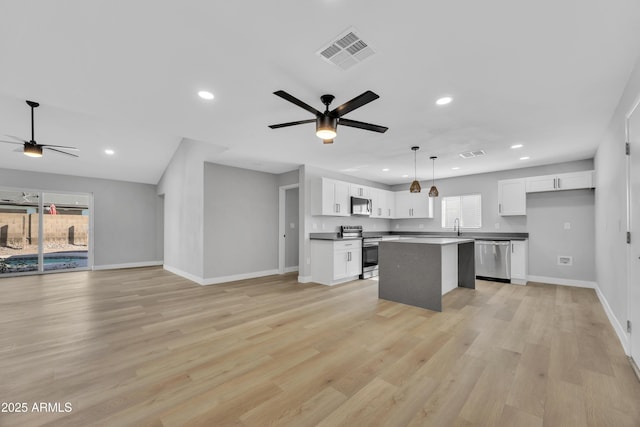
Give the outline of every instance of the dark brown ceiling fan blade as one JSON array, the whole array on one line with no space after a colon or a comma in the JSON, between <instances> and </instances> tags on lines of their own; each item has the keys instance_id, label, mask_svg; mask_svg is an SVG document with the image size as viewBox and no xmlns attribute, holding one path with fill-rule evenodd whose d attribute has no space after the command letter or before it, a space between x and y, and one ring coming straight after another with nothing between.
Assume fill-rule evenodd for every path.
<instances>
[{"instance_id":1,"label":"dark brown ceiling fan blade","mask_svg":"<svg viewBox=\"0 0 640 427\"><path fill-rule=\"evenodd\" d=\"M317 116L322 114L321 112L311 106L296 98L286 92L282 90L274 92L274 94L300 107L308 111Z\"/></svg>"},{"instance_id":2,"label":"dark brown ceiling fan blade","mask_svg":"<svg viewBox=\"0 0 640 427\"><path fill-rule=\"evenodd\" d=\"M42 146L43 149L46 149L52 151L70 156L76 157L80 157L78 155L70 153L53 148L49 148L52 146Z\"/></svg>"},{"instance_id":3,"label":"dark brown ceiling fan blade","mask_svg":"<svg viewBox=\"0 0 640 427\"><path fill-rule=\"evenodd\" d=\"M309 119L307 120L298 121L292 122L284 123L272 125L269 125L270 128L273 129L291 126L302 124L311 123L316 122L316 119Z\"/></svg>"},{"instance_id":4,"label":"dark brown ceiling fan blade","mask_svg":"<svg viewBox=\"0 0 640 427\"><path fill-rule=\"evenodd\" d=\"M70 150L79 151L79 149L75 147L67 146L54 145L44 144L37 144L44 148L54 147L55 148L62 148Z\"/></svg>"},{"instance_id":5,"label":"dark brown ceiling fan blade","mask_svg":"<svg viewBox=\"0 0 640 427\"><path fill-rule=\"evenodd\" d=\"M386 132L388 129L388 127L372 124L346 119L339 119L338 123L342 126L352 127L372 131L382 133Z\"/></svg>"},{"instance_id":6,"label":"dark brown ceiling fan blade","mask_svg":"<svg viewBox=\"0 0 640 427\"><path fill-rule=\"evenodd\" d=\"M12 141L0 140L0 143L7 143L19 145L23 145L25 143Z\"/></svg>"},{"instance_id":7,"label":"dark brown ceiling fan blade","mask_svg":"<svg viewBox=\"0 0 640 427\"><path fill-rule=\"evenodd\" d=\"M12 135L5 134L5 136L9 137L17 141L20 141L22 143L29 143L29 141L23 139Z\"/></svg>"},{"instance_id":8,"label":"dark brown ceiling fan blade","mask_svg":"<svg viewBox=\"0 0 640 427\"><path fill-rule=\"evenodd\" d=\"M379 98L379 96L372 91L368 90L362 94L343 104L333 110L329 114L333 117L340 117L362 106Z\"/></svg>"}]
</instances>

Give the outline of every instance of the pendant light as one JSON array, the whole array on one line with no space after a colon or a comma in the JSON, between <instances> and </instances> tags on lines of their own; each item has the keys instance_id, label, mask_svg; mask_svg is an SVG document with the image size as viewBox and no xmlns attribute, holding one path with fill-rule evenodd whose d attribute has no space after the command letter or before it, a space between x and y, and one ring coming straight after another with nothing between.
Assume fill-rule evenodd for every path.
<instances>
[{"instance_id":1,"label":"pendant light","mask_svg":"<svg viewBox=\"0 0 640 427\"><path fill-rule=\"evenodd\" d=\"M411 184L409 191L412 193L419 193L421 192L421 188L420 184L417 180L416 163L417 149L418 151L420 147L416 146L411 147L411 148L414 152L414 180Z\"/></svg>"},{"instance_id":2,"label":"pendant light","mask_svg":"<svg viewBox=\"0 0 640 427\"><path fill-rule=\"evenodd\" d=\"M435 185L435 159L437 159L437 156L431 156L430 159L432 160L433 164L433 179L431 188L430 188L428 196L431 197L438 197L439 193L438 190Z\"/></svg>"}]
</instances>

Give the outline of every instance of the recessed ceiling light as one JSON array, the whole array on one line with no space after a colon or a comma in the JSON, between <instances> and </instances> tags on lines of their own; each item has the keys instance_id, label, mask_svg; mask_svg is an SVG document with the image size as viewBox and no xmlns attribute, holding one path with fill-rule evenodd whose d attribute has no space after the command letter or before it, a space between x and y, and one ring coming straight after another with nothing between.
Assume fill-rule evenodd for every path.
<instances>
[{"instance_id":1,"label":"recessed ceiling light","mask_svg":"<svg viewBox=\"0 0 640 427\"><path fill-rule=\"evenodd\" d=\"M520 157L520 160L527 160L531 158L528 156L523 156L525 157Z\"/></svg>"},{"instance_id":2,"label":"recessed ceiling light","mask_svg":"<svg viewBox=\"0 0 640 427\"><path fill-rule=\"evenodd\" d=\"M458 170L461 168L459 167L453 167L450 169L454 170Z\"/></svg>"},{"instance_id":3,"label":"recessed ceiling light","mask_svg":"<svg viewBox=\"0 0 640 427\"><path fill-rule=\"evenodd\" d=\"M522 148L523 146L523 144L515 144L510 147L513 149Z\"/></svg>"},{"instance_id":4,"label":"recessed ceiling light","mask_svg":"<svg viewBox=\"0 0 640 427\"><path fill-rule=\"evenodd\" d=\"M389 171L391 169L387 168L383 168L382 171L385 172Z\"/></svg>"},{"instance_id":5,"label":"recessed ceiling light","mask_svg":"<svg viewBox=\"0 0 640 427\"><path fill-rule=\"evenodd\" d=\"M438 99L436 102L437 105L444 105L448 104L452 102L453 98L449 96L445 96Z\"/></svg>"},{"instance_id":6,"label":"recessed ceiling light","mask_svg":"<svg viewBox=\"0 0 640 427\"><path fill-rule=\"evenodd\" d=\"M205 91L199 91L198 94L199 97L206 100L211 100L215 97L214 96L211 92Z\"/></svg>"},{"instance_id":7,"label":"recessed ceiling light","mask_svg":"<svg viewBox=\"0 0 640 427\"><path fill-rule=\"evenodd\" d=\"M115 151L111 149L106 149L104 150L105 154L110 155L116 154L115 153Z\"/></svg>"},{"instance_id":8,"label":"recessed ceiling light","mask_svg":"<svg viewBox=\"0 0 640 427\"><path fill-rule=\"evenodd\" d=\"M406 178L410 176L408 174L404 174L403 176L402 174L402 178Z\"/></svg>"}]
</instances>

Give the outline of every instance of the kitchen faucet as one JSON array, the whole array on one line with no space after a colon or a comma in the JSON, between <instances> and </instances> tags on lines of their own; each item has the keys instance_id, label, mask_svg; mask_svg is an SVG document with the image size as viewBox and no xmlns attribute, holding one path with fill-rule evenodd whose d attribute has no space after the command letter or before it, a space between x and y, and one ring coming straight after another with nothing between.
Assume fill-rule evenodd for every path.
<instances>
[{"instance_id":1,"label":"kitchen faucet","mask_svg":"<svg viewBox=\"0 0 640 427\"><path fill-rule=\"evenodd\" d=\"M460 223L459 218L455 218L454 223L454 232L458 231L457 232L457 236L460 236L461 232L460 231Z\"/></svg>"}]
</instances>

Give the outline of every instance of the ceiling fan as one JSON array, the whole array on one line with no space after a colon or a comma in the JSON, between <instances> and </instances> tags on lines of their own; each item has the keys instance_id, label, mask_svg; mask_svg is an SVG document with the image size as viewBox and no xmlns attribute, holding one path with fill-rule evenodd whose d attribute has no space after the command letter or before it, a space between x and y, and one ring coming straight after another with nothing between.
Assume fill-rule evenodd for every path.
<instances>
[{"instance_id":1,"label":"ceiling fan","mask_svg":"<svg viewBox=\"0 0 640 427\"><path fill-rule=\"evenodd\" d=\"M316 135L323 140L324 144L331 144L336 136L336 132L338 124L345 126L357 128L382 133L388 131L387 127L362 122L343 118L342 116L379 98L379 96L371 91L367 91L334 109L329 112L329 106L335 97L327 94L320 97L321 101L325 106L325 111L321 112L284 91L280 90L273 93L276 95L314 114L317 118L305 120L272 125L268 126L273 129L316 122Z\"/></svg>"},{"instance_id":2,"label":"ceiling fan","mask_svg":"<svg viewBox=\"0 0 640 427\"><path fill-rule=\"evenodd\" d=\"M23 153L30 157L42 157L44 149L74 157L78 157L79 156L59 149L74 150L79 150L74 147L66 146L43 144L39 144L35 141L34 132L34 108L38 108L39 103L27 100L26 102L31 109L31 140L28 141L11 135L5 135L17 141L12 141L0 140L0 142L14 144L23 145Z\"/></svg>"}]
</instances>

